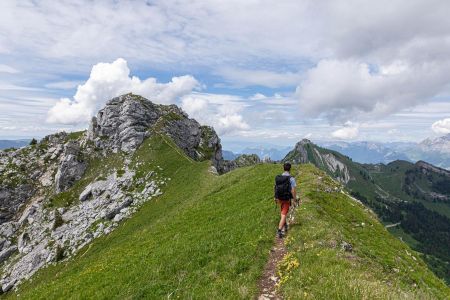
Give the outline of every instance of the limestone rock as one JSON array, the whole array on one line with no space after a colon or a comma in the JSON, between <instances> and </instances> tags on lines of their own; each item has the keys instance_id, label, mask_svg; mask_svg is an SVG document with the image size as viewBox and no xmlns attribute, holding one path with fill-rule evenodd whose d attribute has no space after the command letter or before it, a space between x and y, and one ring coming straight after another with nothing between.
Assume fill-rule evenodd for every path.
<instances>
[{"instance_id":1,"label":"limestone rock","mask_svg":"<svg viewBox=\"0 0 450 300\"><path fill-rule=\"evenodd\" d=\"M283 162L288 162L296 164L301 164L310 162L309 161L308 156L307 147L312 144L310 140L306 139L302 140L296 144L293 150L289 152L283 160Z\"/></svg>"},{"instance_id":2,"label":"limestone rock","mask_svg":"<svg viewBox=\"0 0 450 300\"><path fill-rule=\"evenodd\" d=\"M30 184L20 184L15 187L0 187L0 224L4 222L9 221L23 204L34 194L35 188Z\"/></svg>"},{"instance_id":3,"label":"limestone rock","mask_svg":"<svg viewBox=\"0 0 450 300\"><path fill-rule=\"evenodd\" d=\"M98 112L97 116L92 118L87 135L88 139L94 141L96 146L102 148L108 148L116 152L120 150L127 152L136 150L147 134L148 128L155 124L161 115L161 111L158 105L156 105L142 97L129 94L117 97L107 102L106 106Z\"/></svg>"},{"instance_id":4,"label":"limestone rock","mask_svg":"<svg viewBox=\"0 0 450 300\"><path fill-rule=\"evenodd\" d=\"M237 168L242 167L249 166L261 163L261 161L258 155L254 154L250 154L250 155L246 154L242 154L237 157L233 160L224 162L224 168L225 172L227 172Z\"/></svg>"},{"instance_id":5,"label":"limestone rock","mask_svg":"<svg viewBox=\"0 0 450 300\"><path fill-rule=\"evenodd\" d=\"M64 191L71 187L75 182L81 178L85 171L87 166L86 162L80 157L80 153L81 154L79 145L75 141L70 141L65 144L64 150L58 170L55 176L55 185L57 193Z\"/></svg>"},{"instance_id":6,"label":"limestone rock","mask_svg":"<svg viewBox=\"0 0 450 300\"><path fill-rule=\"evenodd\" d=\"M15 252L18 250L18 247L14 245L10 247L5 249L0 252L0 263L4 262L7 259Z\"/></svg>"},{"instance_id":7,"label":"limestone rock","mask_svg":"<svg viewBox=\"0 0 450 300\"><path fill-rule=\"evenodd\" d=\"M41 268L47 265L72 256L95 238L109 233L117 227L118 223L134 214L142 204L162 194L162 187L169 182L171 178L161 178L162 167L157 166L145 174L137 174L131 154L140 146L146 137L155 134L168 136L186 155L195 160L211 160L213 169L220 173L225 171L220 140L213 128L208 126L202 126L175 105L159 105L139 96L128 94L110 100L91 122L86 134L75 134L59 133L47 136L38 143L16 151L4 152L0 151L0 175L2 179L0 183L0 261L4 264L2 277L0 284L3 292L13 288L30 277ZM101 174L104 179L86 183L84 190L78 195L80 202L72 203L66 207L54 209L49 207L50 196L67 190L83 177L90 159L101 159L112 152L120 152L124 159L124 166L118 166L121 170L120 174L114 169ZM49 187L54 187L55 194L49 193Z\"/></svg>"},{"instance_id":8,"label":"limestone rock","mask_svg":"<svg viewBox=\"0 0 450 300\"><path fill-rule=\"evenodd\" d=\"M212 127L200 125L196 120L188 118L187 114L175 105L158 105L138 95L127 94L112 99L98 112L97 116L92 118L87 135L88 140L93 141L97 148L110 150L114 152L123 151L129 153L135 151L141 144L145 138L151 135L153 131L158 131L171 137L175 144L179 147L190 157L196 160L210 159L213 165L221 174L224 170L220 140Z\"/></svg>"},{"instance_id":9,"label":"limestone rock","mask_svg":"<svg viewBox=\"0 0 450 300\"><path fill-rule=\"evenodd\" d=\"M344 241L341 244L342 251L343 250L347 252L352 252L353 250L353 248L351 244Z\"/></svg>"}]
</instances>

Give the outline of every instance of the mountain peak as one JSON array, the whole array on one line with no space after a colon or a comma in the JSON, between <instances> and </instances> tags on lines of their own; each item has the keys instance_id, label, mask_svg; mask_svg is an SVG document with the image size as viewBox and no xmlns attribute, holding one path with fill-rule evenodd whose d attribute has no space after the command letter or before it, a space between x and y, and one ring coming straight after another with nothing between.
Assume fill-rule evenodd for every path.
<instances>
[{"instance_id":1,"label":"mountain peak","mask_svg":"<svg viewBox=\"0 0 450 300\"><path fill-rule=\"evenodd\" d=\"M450 153L450 133L436 138L428 138L419 143L419 147L424 151L430 152Z\"/></svg>"},{"instance_id":2,"label":"mountain peak","mask_svg":"<svg viewBox=\"0 0 450 300\"><path fill-rule=\"evenodd\" d=\"M305 138L303 139L296 143L298 144L295 145L302 145L311 144L315 144L310 140Z\"/></svg>"},{"instance_id":3,"label":"mountain peak","mask_svg":"<svg viewBox=\"0 0 450 300\"><path fill-rule=\"evenodd\" d=\"M179 158L191 162L209 160L219 174L225 171L220 140L213 128L201 125L175 105L164 105L156 104L138 95L127 94L110 99L91 121L88 131L48 135L40 141L18 150L0 152L0 261L5 267L0 283L0 292L6 292L47 264L61 260L65 256L71 255L96 238L113 230L122 219L130 216L145 202L161 194L161 189L171 177L162 175L163 169L151 163L160 154L148 145L165 145L175 152Z\"/></svg>"},{"instance_id":4,"label":"mountain peak","mask_svg":"<svg viewBox=\"0 0 450 300\"><path fill-rule=\"evenodd\" d=\"M424 161L421 160L417 162L416 163L415 165L420 168L425 170L435 172L439 174L450 176L450 171L433 165Z\"/></svg>"},{"instance_id":5,"label":"mountain peak","mask_svg":"<svg viewBox=\"0 0 450 300\"><path fill-rule=\"evenodd\" d=\"M109 100L106 104L90 122L87 138L94 143L97 148L109 149L114 152L123 151L128 153L134 151L140 146L144 139L158 132L170 136L177 145L190 157L196 160L211 159L215 168L219 173L223 171L222 150L219 138L212 127L200 125L195 119L190 119L187 114L175 105L168 105L156 104L141 96L129 93Z\"/></svg>"}]
</instances>

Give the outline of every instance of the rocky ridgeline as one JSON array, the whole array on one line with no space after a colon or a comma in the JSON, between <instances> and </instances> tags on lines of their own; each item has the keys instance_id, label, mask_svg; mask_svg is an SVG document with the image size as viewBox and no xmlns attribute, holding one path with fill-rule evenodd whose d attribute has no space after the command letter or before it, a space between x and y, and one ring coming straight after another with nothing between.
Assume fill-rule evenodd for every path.
<instances>
[{"instance_id":1,"label":"rocky ridgeline","mask_svg":"<svg viewBox=\"0 0 450 300\"><path fill-rule=\"evenodd\" d=\"M229 161L224 161L224 167L225 171L229 171L234 169L237 168L249 166L257 164L262 163L262 162L258 155L254 154L242 154L238 156L233 160Z\"/></svg>"},{"instance_id":2,"label":"rocky ridgeline","mask_svg":"<svg viewBox=\"0 0 450 300\"><path fill-rule=\"evenodd\" d=\"M128 94L113 99L108 102L105 107L98 112L97 116L92 119L87 135L88 139L94 142L96 147L107 149L111 149L115 152L119 151L132 152L137 149L144 139L156 131L164 133L171 137L175 144L179 147L190 157L196 160L210 159L213 165L219 173L223 173L223 161L220 140L212 127L206 126L201 126L196 120L188 118L187 114L175 105L157 105L140 96Z\"/></svg>"},{"instance_id":3,"label":"rocky ridgeline","mask_svg":"<svg viewBox=\"0 0 450 300\"><path fill-rule=\"evenodd\" d=\"M331 152L327 153L322 153L319 147L314 144L308 139L303 139L297 143L292 151L290 151L282 161L297 164L312 163L319 167L327 170L331 173L334 174L336 179L342 183L347 183L351 180L350 173L347 167L344 163L340 161L338 157Z\"/></svg>"},{"instance_id":4,"label":"rocky ridgeline","mask_svg":"<svg viewBox=\"0 0 450 300\"><path fill-rule=\"evenodd\" d=\"M226 168L222 156L220 140L212 127L202 126L174 105L157 105L139 96L128 94L110 100L91 121L88 132L70 133L59 133L45 137L39 143L16 150L0 151L0 261L3 265L1 284L2 291L7 291L29 277L38 270L47 265L69 257L97 237L111 232L121 220L130 216L145 202L162 193L161 188L171 178L163 178L158 173L162 170L158 167L137 176L136 169L145 162L131 162L135 151L146 138L154 134L162 134L170 137L176 145L194 160L211 160L213 172L222 173L238 165L233 165ZM123 162L120 166L107 169L109 173L93 177L88 171L93 161L106 161L112 155L119 155ZM65 205L55 205L58 199Z\"/></svg>"}]
</instances>

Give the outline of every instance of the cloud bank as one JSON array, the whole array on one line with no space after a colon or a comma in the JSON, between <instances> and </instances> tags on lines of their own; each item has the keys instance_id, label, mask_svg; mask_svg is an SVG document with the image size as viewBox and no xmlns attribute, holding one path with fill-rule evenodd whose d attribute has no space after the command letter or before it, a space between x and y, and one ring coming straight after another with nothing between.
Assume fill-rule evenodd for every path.
<instances>
[{"instance_id":1,"label":"cloud bank","mask_svg":"<svg viewBox=\"0 0 450 300\"><path fill-rule=\"evenodd\" d=\"M84 84L79 85L73 99L65 98L61 99L48 111L47 122L51 123L66 124L78 124L88 121L93 114L111 98L130 92L141 95L156 103L174 103L177 98L190 93L195 89L199 87L198 81L193 77L188 75L177 77L173 77L171 81L167 83L158 83L155 78L149 78L142 80L135 76L130 77L130 72L127 63L124 59L120 58L111 63L99 63L93 66L88 80Z\"/></svg>"},{"instance_id":2,"label":"cloud bank","mask_svg":"<svg viewBox=\"0 0 450 300\"><path fill-rule=\"evenodd\" d=\"M356 125L351 123L347 123L345 127L339 129L331 133L331 136L338 139L345 140L353 139L357 137L359 133L359 127Z\"/></svg>"},{"instance_id":3,"label":"cloud bank","mask_svg":"<svg viewBox=\"0 0 450 300\"><path fill-rule=\"evenodd\" d=\"M249 124L244 119L241 113L244 108L241 98L227 95L199 93L195 93L190 95L186 96L181 99L181 106L184 111L188 113L190 117L194 118L201 123L213 126L218 133L222 135L243 131L250 129Z\"/></svg>"},{"instance_id":4,"label":"cloud bank","mask_svg":"<svg viewBox=\"0 0 450 300\"><path fill-rule=\"evenodd\" d=\"M431 127L434 132L440 134L446 134L450 133L450 118L446 118L441 120L440 120L433 123Z\"/></svg>"},{"instance_id":5,"label":"cloud bank","mask_svg":"<svg viewBox=\"0 0 450 300\"><path fill-rule=\"evenodd\" d=\"M254 129L258 127L267 129L292 122L301 127L302 122L319 124L313 129L308 128L308 132L332 134L328 123L343 125L349 120L361 123L389 119L410 139L424 138L431 133L430 125L437 120L449 117L450 109L436 113L412 113L415 107L450 101L450 20L448 16L449 4L447 0L382 0L378 1L344 0L322 1L185 1L164 0L144 1L96 1L0 0L0 87L2 91L0 125L15 122L21 124L42 123L48 109L54 102L36 101L30 97L53 99L56 95L66 95L66 89L72 89L73 80L83 78L92 65L100 61L112 61L118 57L126 57L130 64L142 66L139 71L147 72L146 65L163 73L180 72L191 74L211 87L208 91L242 96L247 104L256 106L251 116L245 109L236 113ZM85 118L99 107L100 100L80 101L76 97L59 101L47 118L54 122L76 122ZM360 126L360 136L386 139L385 135ZM280 92L286 99L270 96L257 102L245 96L258 93L273 95ZM288 104L278 123L267 121L274 115L272 111ZM284 114L294 115L290 100L295 100L303 115L285 118ZM222 123L224 127L242 123L238 119L223 118ZM220 108L207 100L207 107ZM211 119L217 123L223 117ZM43 91L30 90L44 87ZM126 82L132 81L129 74Z\"/></svg>"},{"instance_id":6,"label":"cloud bank","mask_svg":"<svg viewBox=\"0 0 450 300\"><path fill-rule=\"evenodd\" d=\"M310 117L325 116L332 122L345 122L350 120L382 118L406 108L430 101L446 87L449 77L450 65L446 64L425 63L418 65L411 65L406 62L397 61L387 65L374 66L354 60L322 60L312 69L307 72L305 80L297 87L296 92L300 104L300 108L304 115Z\"/></svg>"}]
</instances>

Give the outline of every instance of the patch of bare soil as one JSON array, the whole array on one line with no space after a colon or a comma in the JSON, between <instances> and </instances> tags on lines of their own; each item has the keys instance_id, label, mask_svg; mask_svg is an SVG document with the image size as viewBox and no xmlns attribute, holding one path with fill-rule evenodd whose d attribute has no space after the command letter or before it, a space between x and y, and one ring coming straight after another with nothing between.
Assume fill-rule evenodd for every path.
<instances>
[{"instance_id":1,"label":"patch of bare soil","mask_svg":"<svg viewBox=\"0 0 450 300\"><path fill-rule=\"evenodd\" d=\"M286 253L286 250L283 239L276 237L274 245L271 250L269 259L266 265L262 276L260 280L259 287L259 292L257 298L258 300L281 299L283 298L276 293L276 285L279 280L276 272L278 264L280 263Z\"/></svg>"}]
</instances>

